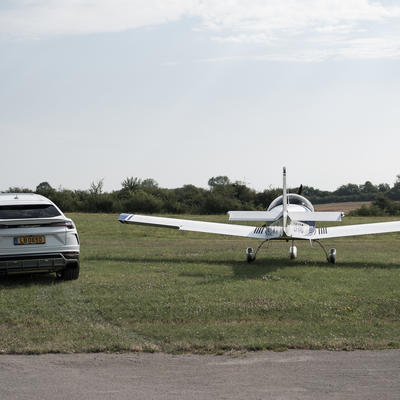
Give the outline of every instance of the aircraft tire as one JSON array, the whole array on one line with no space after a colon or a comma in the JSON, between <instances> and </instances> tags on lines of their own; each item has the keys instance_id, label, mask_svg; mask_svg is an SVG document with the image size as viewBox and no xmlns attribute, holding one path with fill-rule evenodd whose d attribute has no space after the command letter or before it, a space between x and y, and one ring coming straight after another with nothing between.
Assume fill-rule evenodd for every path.
<instances>
[{"instance_id":1,"label":"aircraft tire","mask_svg":"<svg viewBox=\"0 0 400 400\"><path fill-rule=\"evenodd\" d=\"M289 251L290 259L296 259L297 257L297 247L295 246L291 246Z\"/></svg>"},{"instance_id":2,"label":"aircraft tire","mask_svg":"<svg viewBox=\"0 0 400 400\"><path fill-rule=\"evenodd\" d=\"M250 263L251 263L255 261L255 257L250 255L247 255L247 262Z\"/></svg>"},{"instance_id":3,"label":"aircraft tire","mask_svg":"<svg viewBox=\"0 0 400 400\"><path fill-rule=\"evenodd\" d=\"M254 251L254 249L252 248L247 248L246 251L246 259L248 263L251 263L255 261L256 257Z\"/></svg>"},{"instance_id":4,"label":"aircraft tire","mask_svg":"<svg viewBox=\"0 0 400 400\"><path fill-rule=\"evenodd\" d=\"M331 248L329 251L329 254L327 259L329 263L335 264L336 262L336 250L335 248Z\"/></svg>"}]
</instances>

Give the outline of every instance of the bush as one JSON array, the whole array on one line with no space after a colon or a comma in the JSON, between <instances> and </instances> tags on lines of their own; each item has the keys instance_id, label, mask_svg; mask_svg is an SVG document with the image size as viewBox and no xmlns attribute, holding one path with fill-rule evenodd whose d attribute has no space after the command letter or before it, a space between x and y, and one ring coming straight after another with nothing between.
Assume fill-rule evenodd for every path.
<instances>
[{"instance_id":1,"label":"bush","mask_svg":"<svg viewBox=\"0 0 400 400\"><path fill-rule=\"evenodd\" d=\"M161 212L163 205L163 201L151 194L149 194L142 190L139 190L134 193L126 200L121 203L124 209L124 212L133 213L141 212L146 213L152 213Z\"/></svg>"},{"instance_id":2,"label":"bush","mask_svg":"<svg viewBox=\"0 0 400 400\"><path fill-rule=\"evenodd\" d=\"M400 204L394 202L389 199L380 193L376 198L374 202L369 206L363 205L358 209L351 212L350 215L363 216L379 216L392 215L390 216L400 215Z\"/></svg>"},{"instance_id":3,"label":"bush","mask_svg":"<svg viewBox=\"0 0 400 400\"><path fill-rule=\"evenodd\" d=\"M77 190L55 189L47 182L41 182L36 188L36 192L49 198L53 201L63 210L69 212L77 211L94 212L126 212L161 213L215 214L224 213L230 210L262 210L267 208L274 199L282 194L282 189L271 188L258 192L248 187L242 182L237 181L233 182L226 176L218 176L209 179L209 190L190 185L185 185L181 188L171 189L160 188L155 180L151 178L143 179L132 177L126 178L121 184L121 189L110 193L103 193L103 179L96 182L92 182L88 190ZM370 207L364 206L354 211L352 215L370 216L375 215L400 215L400 204L393 200L400 200L400 175L392 188L387 184L373 185L369 180L362 185L349 184L343 185L333 192L323 191L307 186L303 186L303 195L315 204L357 201L375 201ZM7 192L30 192L30 190L22 187L11 187ZM289 193L296 193L299 188L290 188Z\"/></svg>"}]
</instances>

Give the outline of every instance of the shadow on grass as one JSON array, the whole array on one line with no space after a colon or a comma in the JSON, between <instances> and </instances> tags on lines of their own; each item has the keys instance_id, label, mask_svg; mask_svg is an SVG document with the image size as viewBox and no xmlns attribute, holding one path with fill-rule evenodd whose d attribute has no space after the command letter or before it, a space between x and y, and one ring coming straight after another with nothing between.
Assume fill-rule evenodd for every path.
<instances>
[{"instance_id":1,"label":"shadow on grass","mask_svg":"<svg viewBox=\"0 0 400 400\"><path fill-rule=\"evenodd\" d=\"M232 265L233 276L229 278L225 277L216 279L211 281L242 280L266 278L268 280L280 280L279 271L288 268L294 268L298 267L305 268L318 268L331 270L336 268L355 269L384 269L388 270L393 269L400 269L400 265L392 263L388 264L376 263L348 262L343 262L334 265L326 262L308 262L292 260L288 260L285 258L276 258L268 260L266 259L259 260L254 263L249 265L247 262L225 262L224 265ZM190 277L209 277L209 275L201 274L189 271L186 271L179 274L179 276ZM205 284L211 282L208 278L208 282L199 282L199 284Z\"/></svg>"},{"instance_id":2,"label":"shadow on grass","mask_svg":"<svg viewBox=\"0 0 400 400\"><path fill-rule=\"evenodd\" d=\"M45 273L36 273L34 274L26 274L4 275L0 276L0 288L13 287L21 286L42 285L46 285L48 286L56 284L63 281L56 278L55 274Z\"/></svg>"},{"instance_id":3,"label":"shadow on grass","mask_svg":"<svg viewBox=\"0 0 400 400\"><path fill-rule=\"evenodd\" d=\"M201 256L197 257L184 257L186 256L178 257L179 256L170 257L158 256L160 257L152 256L125 256L110 256L106 255L102 256L97 255L95 256L88 256L83 260L90 261L107 261L118 262L139 263L137 262L152 263L161 262L179 264L216 264L225 265L236 264L240 265L244 264L249 265L245 262L236 260L218 260L201 258Z\"/></svg>"},{"instance_id":4,"label":"shadow on grass","mask_svg":"<svg viewBox=\"0 0 400 400\"><path fill-rule=\"evenodd\" d=\"M256 278L275 271L279 269L300 267L305 268L322 268L335 269L339 268L352 269L400 269L400 264L379 262L343 261L333 264L323 261L290 260L285 257L258 258L254 263L249 264L246 260L241 261L235 260L207 259L200 257L149 257L143 256L139 257L107 256L92 256L85 258L89 261L106 261L132 263L161 263L176 264L180 265L185 264L203 264L219 266L227 266L232 268L234 274L237 279ZM197 277L206 275L197 272L185 271L180 274L180 276Z\"/></svg>"}]
</instances>

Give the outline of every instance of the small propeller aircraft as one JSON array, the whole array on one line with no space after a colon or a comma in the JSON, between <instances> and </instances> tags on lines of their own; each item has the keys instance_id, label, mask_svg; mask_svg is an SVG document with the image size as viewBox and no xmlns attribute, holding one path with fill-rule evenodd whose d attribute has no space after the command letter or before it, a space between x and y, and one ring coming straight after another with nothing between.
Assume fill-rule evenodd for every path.
<instances>
[{"instance_id":1,"label":"small propeller aircraft","mask_svg":"<svg viewBox=\"0 0 400 400\"><path fill-rule=\"evenodd\" d=\"M246 258L249 263L255 261L257 253L265 243L271 240L282 240L291 241L289 252L291 259L295 259L297 255L297 249L294 243L295 240L309 240L311 247L313 242L318 243L324 251L327 261L334 264L336 260L336 249L332 248L327 251L320 241L322 239L351 236L383 233L396 232L400 231L400 221L340 226L322 227L317 227L315 222L338 222L344 216L344 212L316 212L311 202L301 195L302 185L298 194L288 193L286 185L286 168L283 167L283 194L273 200L266 211L228 211L229 221L252 221L261 224L256 226L196 221L191 220L128 214L120 214L119 219L120 223L148 225L173 228L182 230L253 238L263 240L255 251L250 247L246 249Z\"/></svg>"}]
</instances>

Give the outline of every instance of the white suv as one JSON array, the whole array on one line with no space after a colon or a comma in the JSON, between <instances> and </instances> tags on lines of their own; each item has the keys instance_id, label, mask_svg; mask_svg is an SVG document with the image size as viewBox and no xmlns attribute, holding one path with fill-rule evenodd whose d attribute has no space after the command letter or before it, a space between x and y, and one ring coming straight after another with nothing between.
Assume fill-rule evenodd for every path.
<instances>
[{"instance_id":1,"label":"white suv","mask_svg":"<svg viewBox=\"0 0 400 400\"><path fill-rule=\"evenodd\" d=\"M78 279L80 266L79 261L79 255L80 249L78 233L72 220L66 217L56 205L48 199L40 195L29 193L18 194L10 193L2 193L0 197L0 274L43 272L56 272L57 277L66 280Z\"/></svg>"}]
</instances>

